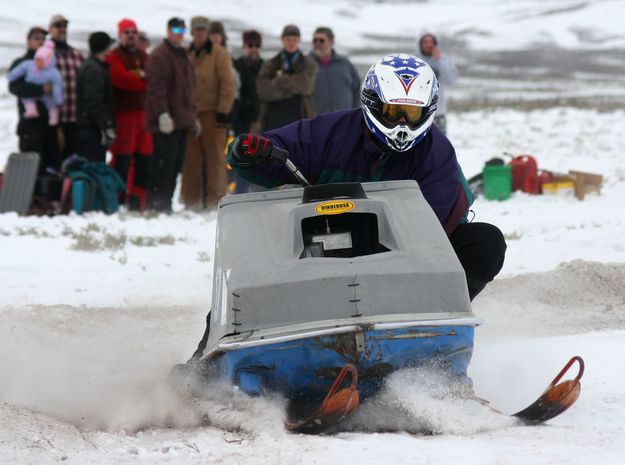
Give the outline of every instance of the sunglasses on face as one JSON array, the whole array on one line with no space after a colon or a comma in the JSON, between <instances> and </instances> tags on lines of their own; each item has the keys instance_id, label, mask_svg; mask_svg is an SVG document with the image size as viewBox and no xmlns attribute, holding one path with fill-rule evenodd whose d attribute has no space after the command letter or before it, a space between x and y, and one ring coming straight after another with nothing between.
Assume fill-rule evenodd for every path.
<instances>
[{"instance_id":1,"label":"sunglasses on face","mask_svg":"<svg viewBox=\"0 0 625 465\"><path fill-rule=\"evenodd\" d=\"M188 30L184 27L172 27L171 30L174 34L185 34L187 31Z\"/></svg>"},{"instance_id":2,"label":"sunglasses on face","mask_svg":"<svg viewBox=\"0 0 625 465\"><path fill-rule=\"evenodd\" d=\"M66 29L68 25L68 21L61 21L54 23L52 26L58 29Z\"/></svg>"},{"instance_id":3,"label":"sunglasses on face","mask_svg":"<svg viewBox=\"0 0 625 465\"><path fill-rule=\"evenodd\" d=\"M250 48L261 48L261 45L257 43L249 43L245 45L247 46L245 47Z\"/></svg>"},{"instance_id":4,"label":"sunglasses on face","mask_svg":"<svg viewBox=\"0 0 625 465\"><path fill-rule=\"evenodd\" d=\"M316 37L313 39L313 43L320 43L322 44L326 42L326 38Z\"/></svg>"},{"instance_id":5,"label":"sunglasses on face","mask_svg":"<svg viewBox=\"0 0 625 465\"><path fill-rule=\"evenodd\" d=\"M124 31L125 36L126 35L135 35L139 32L137 30L129 29L128 29Z\"/></svg>"},{"instance_id":6,"label":"sunglasses on face","mask_svg":"<svg viewBox=\"0 0 625 465\"><path fill-rule=\"evenodd\" d=\"M43 35L34 35L30 37L30 40L43 41L45 40L45 36Z\"/></svg>"}]
</instances>

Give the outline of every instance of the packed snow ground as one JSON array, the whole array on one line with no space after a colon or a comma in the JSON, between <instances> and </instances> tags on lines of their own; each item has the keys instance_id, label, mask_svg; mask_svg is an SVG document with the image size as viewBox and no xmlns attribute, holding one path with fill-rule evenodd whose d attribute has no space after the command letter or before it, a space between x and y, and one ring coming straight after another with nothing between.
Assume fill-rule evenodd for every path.
<instances>
[{"instance_id":1,"label":"packed snow ground","mask_svg":"<svg viewBox=\"0 0 625 465\"><path fill-rule=\"evenodd\" d=\"M173 396L164 381L171 366L189 358L202 333L210 300L216 215L185 213L148 218L127 213L43 218L0 215L0 464L72 464L163 463L328 464L348 460L355 463L440 464L625 464L625 256L623 199L625 195L625 112L555 107L547 110L477 109L448 115L450 136L467 177L479 172L485 161L504 152L536 155L540 167L558 171L583 170L604 174L606 184L600 196L592 195L582 202L566 197L532 196L516 193L506 202L475 201L475 221L490 221L501 227L508 240L507 260L500 276L474 301L474 312L486 321L477 331L474 356L470 369L477 393L508 414L532 403L571 355L583 355L587 364L580 400L569 412L541 427L522 427L472 403L449 399L447 379L426 370L410 370L393 375L379 401L364 407L340 434L326 438L286 434L283 427L284 405L282 399L251 399L226 387L201 402L189 402ZM206 2L159 2L158 14L146 14L148 2L109 1L104 11L100 2L63 0L52 3L29 0L3 6L0 57L3 63L22 53L24 32L32 25L62 11L72 18L71 39L83 48L87 33L99 28L111 32L120 16L136 17L146 31L159 36L168 16L203 14L225 20L230 28L259 27L274 46L283 24L296 21L307 39L321 20L340 34L342 44L357 49L404 46L422 27L464 40L471 50L513 50L554 46L593 51L623 47L624 1L543 1L503 2L493 0L401 3L402 15L394 2L312 0L293 9L292 2L213 1L205 12ZM0 93L0 167L15 148L15 102L3 89ZM490 81L470 81L459 94L486 87L514 99L539 98L546 90L535 84L520 88L494 74ZM399 34L378 36L380 18L390 18ZM570 93L602 94L592 82ZM424 428L440 433L433 436L418 434Z\"/></svg>"}]
</instances>

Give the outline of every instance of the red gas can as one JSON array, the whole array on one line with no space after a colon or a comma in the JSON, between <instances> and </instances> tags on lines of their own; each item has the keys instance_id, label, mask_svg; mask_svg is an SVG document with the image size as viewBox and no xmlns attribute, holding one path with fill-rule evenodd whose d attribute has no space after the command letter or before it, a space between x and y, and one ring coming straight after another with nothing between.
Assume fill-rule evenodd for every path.
<instances>
[{"instance_id":1,"label":"red gas can","mask_svg":"<svg viewBox=\"0 0 625 465\"><path fill-rule=\"evenodd\" d=\"M512 159L510 163L512 170L512 191L520 190L527 193L534 194L538 194L540 190L538 181L537 164L536 159L529 155L521 155Z\"/></svg>"},{"instance_id":2,"label":"red gas can","mask_svg":"<svg viewBox=\"0 0 625 465\"><path fill-rule=\"evenodd\" d=\"M543 184L553 182L554 177L552 172L545 170L540 170L538 174L538 183L539 193L543 194L542 188Z\"/></svg>"}]
</instances>

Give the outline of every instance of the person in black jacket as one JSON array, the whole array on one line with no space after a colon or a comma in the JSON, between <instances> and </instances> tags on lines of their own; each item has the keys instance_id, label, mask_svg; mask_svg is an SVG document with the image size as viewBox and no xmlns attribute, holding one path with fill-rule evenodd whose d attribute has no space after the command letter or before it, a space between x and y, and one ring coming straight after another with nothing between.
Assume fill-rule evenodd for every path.
<instances>
[{"instance_id":1,"label":"person in black jacket","mask_svg":"<svg viewBox=\"0 0 625 465\"><path fill-rule=\"evenodd\" d=\"M257 92L256 80L261 68L263 61L260 55L262 43L262 38L259 32L255 30L243 31L243 38L242 55L234 61L234 67L239 75L240 85L235 115L233 121L233 128L235 136L245 133L249 133L251 125L257 118L259 114L260 104Z\"/></svg>"},{"instance_id":2,"label":"person in black jacket","mask_svg":"<svg viewBox=\"0 0 625 465\"><path fill-rule=\"evenodd\" d=\"M235 137L241 134L249 133L252 125L259 115L260 103L257 92L256 80L261 68L263 61L260 55L262 43L262 36L257 30L247 30L242 33L243 42L241 56L232 62L238 75L239 86L237 99L232 112L233 132ZM235 193L244 193L254 190L253 185L243 178L234 173Z\"/></svg>"},{"instance_id":3,"label":"person in black jacket","mask_svg":"<svg viewBox=\"0 0 625 465\"><path fill-rule=\"evenodd\" d=\"M77 80L77 136L80 155L92 161L105 162L107 148L115 141L115 131L113 93L108 65L105 61L105 56L113 41L105 32L95 32L89 36L90 57L83 62L78 71Z\"/></svg>"},{"instance_id":4,"label":"person in black jacket","mask_svg":"<svg viewBox=\"0 0 625 465\"><path fill-rule=\"evenodd\" d=\"M51 127L48 122L47 108L40 102L36 102L39 116L35 118L24 118L24 107L20 99L41 97L45 93L52 94L52 87L34 84L26 82L24 77L9 83L9 91L18 98L18 113L20 117L16 130L19 140L19 151L24 152L37 152L41 158L39 169L40 175L48 168L58 170L61 164L56 127ZM13 61L9 69L13 69L25 60L32 60L37 49L44 43L47 31L40 27L34 27L29 30L27 37L27 51L25 55Z\"/></svg>"}]
</instances>

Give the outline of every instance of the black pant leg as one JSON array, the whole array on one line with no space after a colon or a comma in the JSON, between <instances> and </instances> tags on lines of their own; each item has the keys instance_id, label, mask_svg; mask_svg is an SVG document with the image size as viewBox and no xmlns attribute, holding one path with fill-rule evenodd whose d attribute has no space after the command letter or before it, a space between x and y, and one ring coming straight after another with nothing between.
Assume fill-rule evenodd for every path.
<instances>
[{"instance_id":1,"label":"black pant leg","mask_svg":"<svg viewBox=\"0 0 625 465\"><path fill-rule=\"evenodd\" d=\"M132 161L132 155L128 154L115 154L115 164L114 168L119 175L126 184L127 182L129 169Z\"/></svg>"},{"instance_id":2,"label":"black pant leg","mask_svg":"<svg viewBox=\"0 0 625 465\"><path fill-rule=\"evenodd\" d=\"M59 126L63 134L63 144L61 150L60 149L62 160L74 154L80 154L81 145L80 134L81 127L72 122L63 122Z\"/></svg>"},{"instance_id":3,"label":"black pant leg","mask_svg":"<svg viewBox=\"0 0 625 465\"><path fill-rule=\"evenodd\" d=\"M176 135L177 138L176 141L177 152L176 163L176 175L182 172L182 168L185 160L186 152L187 139L188 131L184 130L179 131L174 131L179 134Z\"/></svg>"},{"instance_id":4,"label":"black pant leg","mask_svg":"<svg viewBox=\"0 0 625 465\"><path fill-rule=\"evenodd\" d=\"M152 175L153 155L148 155L136 154L135 156L134 185L141 188L146 188L149 184Z\"/></svg>"},{"instance_id":5,"label":"black pant leg","mask_svg":"<svg viewBox=\"0 0 625 465\"><path fill-rule=\"evenodd\" d=\"M19 146L20 152L35 152L42 156L44 140L44 135L45 123L40 117L35 119L24 119L20 121L18 132L19 140Z\"/></svg>"},{"instance_id":6,"label":"black pant leg","mask_svg":"<svg viewBox=\"0 0 625 465\"><path fill-rule=\"evenodd\" d=\"M91 161L98 162L106 162L106 147L102 144L101 133L98 127L92 126L78 126L75 131L74 135L75 139L74 143L77 144L77 153Z\"/></svg>"},{"instance_id":7,"label":"black pant leg","mask_svg":"<svg viewBox=\"0 0 625 465\"><path fill-rule=\"evenodd\" d=\"M169 174L169 183L167 187L167 195L170 207L169 210L171 210L171 205L177 183L178 176L182 169L186 153L187 130L175 130L170 136L170 142L172 162L171 170Z\"/></svg>"},{"instance_id":8,"label":"black pant leg","mask_svg":"<svg viewBox=\"0 0 625 465\"><path fill-rule=\"evenodd\" d=\"M185 138L185 131L175 130L170 134L170 150L171 164L168 176L167 195L171 211L171 206L177 182L178 176L181 170L183 160L185 155L183 151Z\"/></svg>"},{"instance_id":9,"label":"black pant leg","mask_svg":"<svg viewBox=\"0 0 625 465\"><path fill-rule=\"evenodd\" d=\"M58 126L50 126L46 123L44 130L42 156L45 161L46 166L58 171L60 171L64 159L62 156L59 145Z\"/></svg>"},{"instance_id":10,"label":"black pant leg","mask_svg":"<svg viewBox=\"0 0 625 465\"><path fill-rule=\"evenodd\" d=\"M148 202L149 208L159 211L163 208L162 203L164 184L163 178L166 171L167 157L166 159L167 149L165 145L167 141L167 136L160 133L153 134L154 166L154 174L149 186L149 195Z\"/></svg>"},{"instance_id":11,"label":"black pant leg","mask_svg":"<svg viewBox=\"0 0 625 465\"><path fill-rule=\"evenodd\" d=\"M149 208L154 210L167 212L171 211L171 207L173 194L172 181L174 184L177 173L176 169L177 147L176 141L179 139L176 134L178 130L170 134L155 133L153 136L154 148L154 169L149 191Z\"/></svg>"},{"instance_id":12,"label":"black pant leg","mask_svg":"<svg viewBox=\"0 0 625 465\"><path fill-rule=\"evenodd\" d=\"M49 160L46 158L45 147L46 127L48 126L47 121L42 118L36 118L32 119L21 119L18 126L19 148L20 152L34 152L38 154L40 158L38 173L39 176L43 175L46 169L49 165Z\"/></svg>"},{"instance_id":13,"label":"black pant leg","mask_svg":"<svg viewBox=\"0 0 625 465\"><path fill-rule=\"evenodd\" d=\"M496 226L486 223L468 223L459 225L450 237L450 241L465 271L470 298L472 300L482 291L488 282L492 281L502 268L504 262L506 247L506 243L502 233Z\"/></svg>"}]
</instances>

